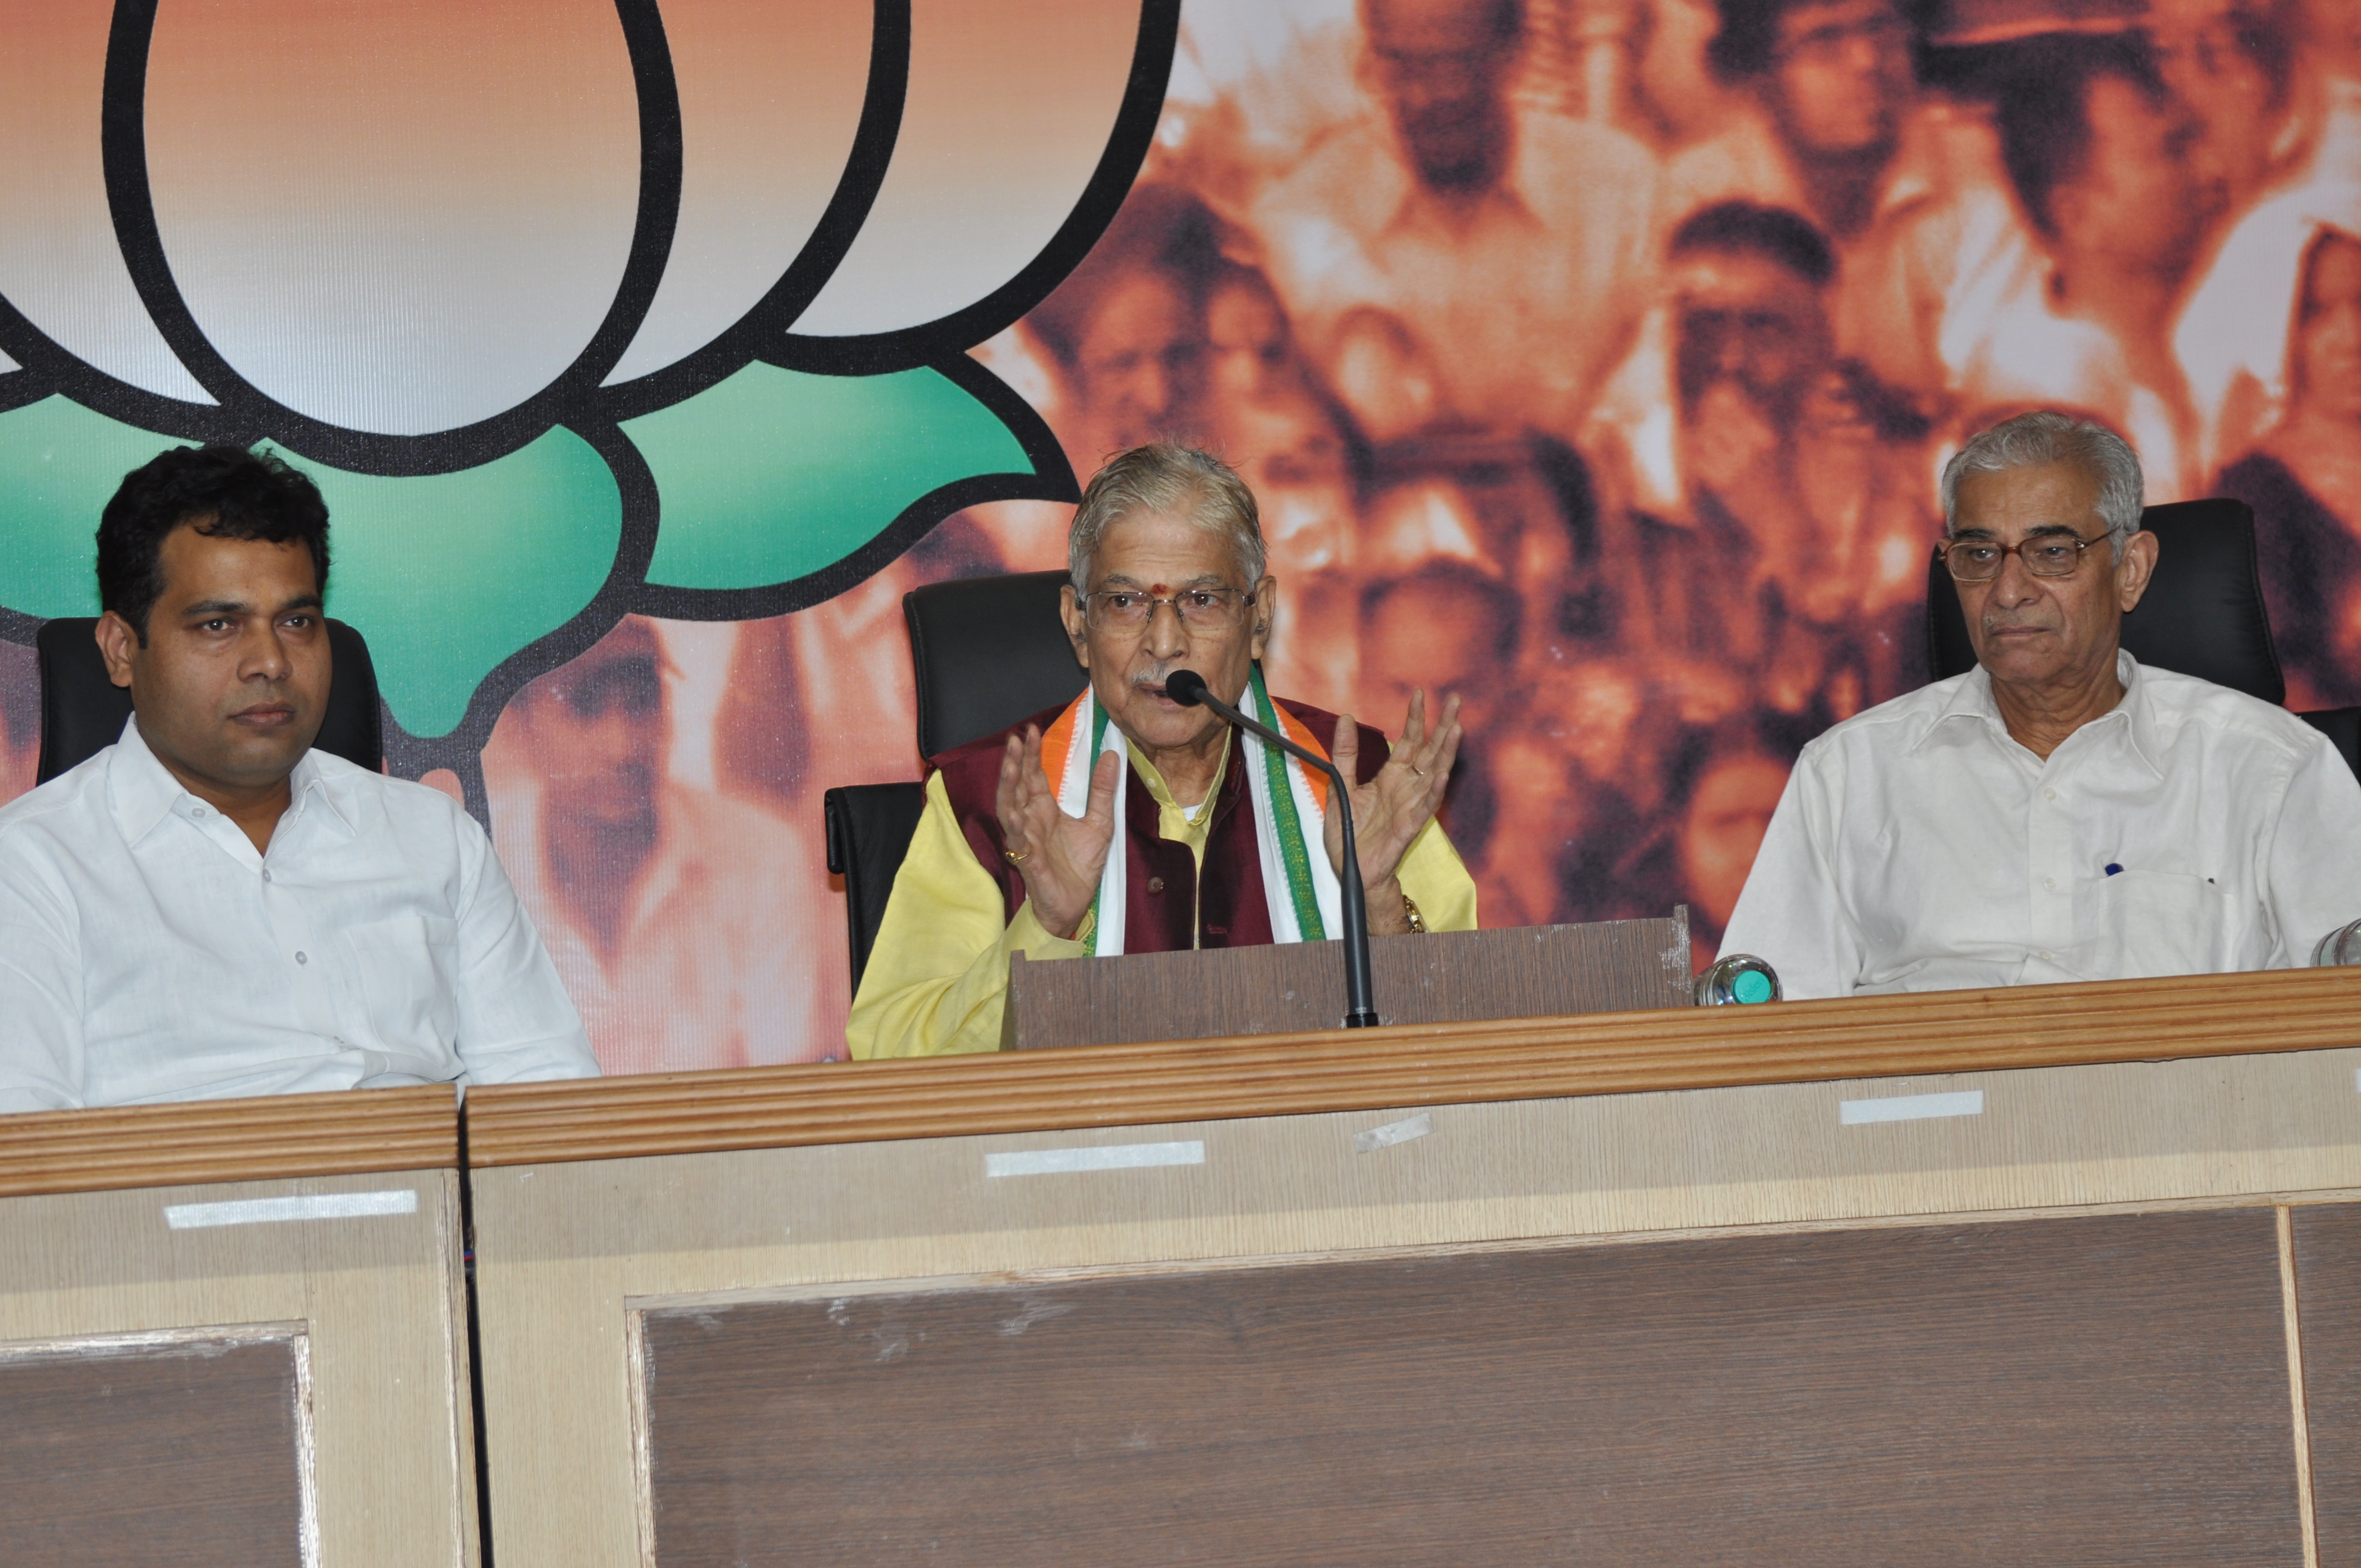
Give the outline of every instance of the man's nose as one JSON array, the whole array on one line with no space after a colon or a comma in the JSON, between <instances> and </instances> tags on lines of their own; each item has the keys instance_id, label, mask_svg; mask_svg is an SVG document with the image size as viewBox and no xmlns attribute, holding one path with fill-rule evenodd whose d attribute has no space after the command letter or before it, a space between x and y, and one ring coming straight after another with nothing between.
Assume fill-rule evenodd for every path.
<instances>
[{"instance_id":1,"label":"man's nose","mask_svg":"<svg viewBox=\"0 0 2361 1568\"><path fill-rule=\"evenodd\" d=\"M1883 72L1886 59L1885 47L1878 38L1868 33L1855 32L1847 35L1839 42L1836 53L1843 70L1851 75L1865 82Z\"/></svg>"},{"instance_id":2,"label":"man's nose","mask_svg":"<svg viewBox=\"0 0 2361 1568\"><path fill-rule=\"evenodd\" d=\"M654 722L639 718L623 710L622 704L611 704L594 723L582 727L582 750L601 768L648 761L653 756Z\"/></svg>"},{"instance_id":3,"label":"man's nose","mask_svg":"<svg viewBox=\"0 0 2361 1568\"><path fill-rule=\"evenodd\" d=\"M252 630L244 641L241 674L244 677L273 681L284 680L292 667L280 628L275 622L266 621Z\"/></svg>"},{"instance_id":4,"label":"man's nose","mask_svg":"<svg viewBox=\"0 0 2361 1568\"><path fill-rule=\"evenodd\" d=\"M1187 630L1175 605L1168 601L1156 601L1151 604L1150 617L1144 641L1150 655L1160 661L1185 653L1190 646Z\"/></svg>"},{"instance_id":5,"label":"man's nose","mask_svg":"<svg viewBox=\"0 0 2361 1568\"><path fill-rule=\"evenodd\" d=\"M1713 363L1715 370L1721 378L1744 384L1751 382L1754 363L1753 346L1742 332L1733 330L1725 334L1714 345Z\"/></svg>"},{"instance_id":6,"label":"man's nose","mask_svg":"<svg viewBox=\"0 0 2361 1568\"><path fill-rule=\"evenodd\" d=\"M1994 581L1993 592L1994 602L2008 607L2025 604L2038 597L2041 591L2034 576L2026 565L2022 551L2015 551L2004 556L2000 571Z\"/></svg>"}]
</instances>

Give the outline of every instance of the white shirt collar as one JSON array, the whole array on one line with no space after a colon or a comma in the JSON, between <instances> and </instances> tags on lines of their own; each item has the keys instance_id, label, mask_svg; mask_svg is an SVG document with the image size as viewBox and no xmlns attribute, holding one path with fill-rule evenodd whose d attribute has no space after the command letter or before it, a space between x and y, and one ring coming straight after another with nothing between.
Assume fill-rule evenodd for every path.
<instances>
[{"instance_id":1,"label":"white shirt collar","mask_svg":"<svg viewBox=\"0 0 2361 1568\"><path fill-rule=\"evenodd\" d=\"M127 843L136 844L174 810L201 804L146 746L135 715L126 724L109 761L108 785L113 812ZM290 774L291 800L289 817L304 809L309 797L316 792L328 817L348 838L356 831L351 814L338 803L313 750L307 750Z\"/></svg>"},{"instance_id":2,"label":"white shirt collar","mask_svg":"<svg viewBox=\"0 0 2361 1568\"><path fill-rule=\"evenodd\" d=\"M2163 775L2153 707L2140 666L2126 650L2117 649L2117 674L2125 694L2115 707L2083 728L2121 720L2126 727L2132 748L2146 766L2160 779ZM1980 663L1963 678L1929 727L1909 748L1913 752L1922 748L1951 719L1971 719L1983 723L1998 739L2009 739L2005 720L1998 709L1988 672Z\"/></svg>"}]
</instances>

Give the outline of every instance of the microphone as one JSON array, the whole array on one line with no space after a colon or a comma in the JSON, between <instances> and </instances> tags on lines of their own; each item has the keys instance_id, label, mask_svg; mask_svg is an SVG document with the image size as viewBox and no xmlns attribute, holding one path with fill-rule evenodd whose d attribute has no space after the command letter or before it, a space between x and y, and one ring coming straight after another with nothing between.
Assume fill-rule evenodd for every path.
<instances>
[{"instance_id":1,"label":"microphone","mask_svg":"<svg viewBox=\"0 0 2361 1568\"><path fill-rule=\"evenodd\" d=\"M1183 706L1203 706L1222 718L1325 774L1334 786L1332 796L1341 816L1343 867L1340 878L1343 906L1346 1010L1343 1022L1345 1027L1373 1026L1379 1023L1373 994L1365 890L1361 881L1348 785L1333 762L1292 741L1276 729L1250 718L1212 694L1202 677L1194 671L1180 668L1167 674L1164 693Z\"/></svg>"}]
</instances>

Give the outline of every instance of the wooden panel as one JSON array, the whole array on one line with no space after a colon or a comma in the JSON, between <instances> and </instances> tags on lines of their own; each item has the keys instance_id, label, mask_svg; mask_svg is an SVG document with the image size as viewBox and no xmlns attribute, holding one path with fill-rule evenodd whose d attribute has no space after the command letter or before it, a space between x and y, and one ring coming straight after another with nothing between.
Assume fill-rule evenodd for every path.
<instances>
[{"instance_id":1,"label":"wooden panel","mask_svg":"<svg viewBox=\"0 0 2361 1568\"><path fill-rule=\"evenodd\" d=\"M161 1343L114 1343L28 1354L0 1346L0 1533L12 1568L115 1568L120 1564L171 1563L178 1568L297 1568L305 1562L296 1338L184 1338Z\"/></svg>"},{"instance_id":2,"label":"wooden panel","mask_svg":"<svg viewBox=\"0 0 2361 1568\"><path fill-rule=\"evenodd\" d=\"M1031 963L1013 954L1004 1036L1007 1048L1204 1039L1331 1029L1340 1025L1345 1008L1341 944L1324 941ZM1381 1017L1389 1025L1422 1025L1653 1009L1692 1004L1686 911L1675 918L1374 938L1371 946L1371 983Z\"/></svg>"},{"instance_id":3,"label":"wooden panel","mask_svg":"<svg viewBox=\"0 0 2361 1568\"><path fill-rule=\"evenodd\" d=\"M320 1559L329 1568L456 1568L475 1561L475 1475L460 1266L458 1172L444 1169L324 1177L282 1181L29 1196L0 1200L0 1356L27 1343L185 1332L218 1337L221 1324L302 1324L307 1344ZM179 1205L334 1199L357 1193L413 1198L414 1212L378 1201L356 1217L184 1215L176 1229L170 1212ZM8 1487L0 1485L0 1563L15 1563L7 1531ZM168 1554L118 1557L124 1563L178 1563Z\"/></svg>"},{"instance_id":4,"label":"wooden panel","mask_svg":"<svg viewBox=\"0 0 2361 1568\"><path fill-rule=\"evenodd\" d=\"M2361 1048L2267 1056L1433 1107L1423 1136L1365 1151L1360 1135L1403 1117L1400 1111L1164 1124L1079 1135L1054 1132L753 1150L484 1169L473 1180L491 1501L500 1568L641 1568L627 1329L643 1306L714 1306L1136 1268L1226 1266L1224 1260L1419 1255L1472 1246L1599 1245L1864 1224L1974 1223L2035 1212L2263 1206L2297 1192L2339 1202L2361 1196ZM1049 1148L1187 1140L1202 1144L1202 1164L1027 1177L990 1177L990 1156ZM1925 1094L1982 1096L1981 1113L1899 1122L1848 1122L1844 1102Z\"/></svg>"},{"instance_id":5,"label":"wooden panel","mask_svg":"<svg viewBox=\"0 0 2361 1568\"><path fill-rule=\"evenodd\" d=\"M2267 1209L1449 1255L655 1311L642 1321L656 1562L661 1567L796 1562L1086 1563L2301 1563L2275 1218Z\"/></svg>"},{"instance_id":6,"label":"wooden panel","mask_svg":"<svg viewBox=\"0 0 2361 1568\"><path fill-rule=\"evenodd\" d=\"M2298 1206L2292 1216L2301 1341L2321 1564L2361 1566L2361 1203Z\"/></svg>"},{"instance_id":7,"label":"wooden panel","mask_svg":"<svg viewBox=\"0 0 2361 1568\"><path fill-rule=\"evenodd\" d=\"M477 1089L467 1097L468 1159L476 1167L1485 1102L2293 1051L2361 1044L2360 967L1512 1021L1398 1026L1176 1045L1110 1046L999 1056L727 1070Z\"/></svg>"},{"instance_id":8,"label":"wooden panel","mask_svg":"<svg viewBox=\"0 0 2361 1568\"><path fill-rule=\"evenodd\" d=\"M0 1118L0 1198L375 1171L456 1168L458 1162L457 1107L450 1086L408 1088L15 1114Z\"/></svg>"}]
</instances>

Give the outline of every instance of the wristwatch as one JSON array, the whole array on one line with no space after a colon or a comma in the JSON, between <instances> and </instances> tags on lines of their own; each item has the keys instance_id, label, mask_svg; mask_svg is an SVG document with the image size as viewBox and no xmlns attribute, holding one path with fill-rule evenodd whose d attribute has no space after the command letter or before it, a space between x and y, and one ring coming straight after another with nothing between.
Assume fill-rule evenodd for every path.
<instances>
[{"instance_id":1,"label":"wristwatch","mask_svg":"<svg viewBox=\"0 0 2361 1568\"><path fill-rule=\"evenodd\" d=\"M1426 934L1428 928L1418 907L1412 899L1405 893L1402 896L1403 911L1409 932L1412 934Z\"/></svg>"}]
</instances>

